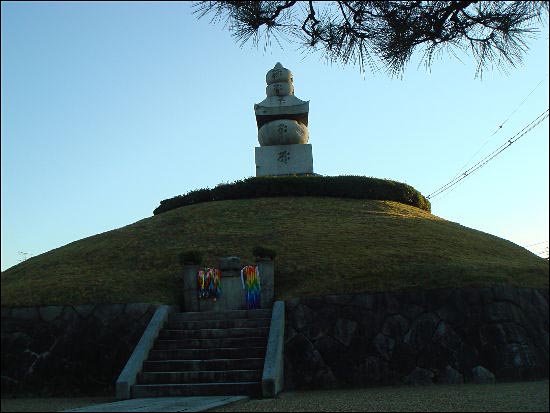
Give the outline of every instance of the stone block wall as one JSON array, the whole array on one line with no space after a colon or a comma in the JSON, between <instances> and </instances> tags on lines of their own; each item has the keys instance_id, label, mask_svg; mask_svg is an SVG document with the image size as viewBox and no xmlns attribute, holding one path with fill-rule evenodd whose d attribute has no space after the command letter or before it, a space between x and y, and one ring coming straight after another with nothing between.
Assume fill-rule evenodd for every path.
<instances>
[{"instance_id":1,"label":"stone block wall","mask_svg":"<svg viewBox=\"0 0 550 413\"><path fill-rule=\"evenodd\" d=\"M330 388L354 385L361 386L378 385L483 382L511 380L525 380L548 377L549 359L549 331L548 290L496 286L492 288L447 289L417 292L334 295L293 299L286 302L285 367L285 389Z\"/></svg>"},{"instance_id":2,"label":"stone block wall","mask_svg":"<svg viewBox=\"0 0 550 413\"><path fill-rule=\"evenodd\" d=\"M495 380L525 380L548 377L549 365L549 331L548 290L500 286L491 288L449 289L418 292L334 295L293 299L286 302L285 363L285 389L330 388L349 386L478 382L491 382ZM114 384L157 307L148 303L128 304L1 308L1 370L2 396L18 395L49 396L114 395Z\"/></svg>"},{"instance_id":3,"label":"stone block wall","mask_svg":"<svg viewBox=\"0 0 550 413\"><path fill-rule=\"evenodd\" d=\"M86 395L114 395L114 384L151 318L157 306L145 303L114 304L9 308L1 307L1 383L2 397L13 395L53 396Z\"/></svg>"}]
</instances>

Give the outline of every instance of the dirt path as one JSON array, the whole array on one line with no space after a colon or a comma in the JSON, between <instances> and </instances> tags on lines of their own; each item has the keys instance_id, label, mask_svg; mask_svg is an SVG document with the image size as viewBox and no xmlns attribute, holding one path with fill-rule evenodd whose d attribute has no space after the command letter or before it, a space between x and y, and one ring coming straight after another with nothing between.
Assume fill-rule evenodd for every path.
<instances>
[{"instance_id":1,"label":"dirt path","mask_svg":"<svg viewBox=\"0 0 550 413\"><path fill-rule=\"evenodd\" d=\"M35 398L1 399L1 412L53 412L58 411L91 405L116 401L115 397L83 397L79 398Z\"/></svg>"}]
</instances>

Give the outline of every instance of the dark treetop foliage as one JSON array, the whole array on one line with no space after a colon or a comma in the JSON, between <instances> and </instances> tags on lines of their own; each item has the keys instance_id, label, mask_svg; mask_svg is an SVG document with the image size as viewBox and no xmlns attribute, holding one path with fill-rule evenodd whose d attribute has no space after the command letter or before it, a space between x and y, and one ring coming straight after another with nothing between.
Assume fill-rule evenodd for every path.
<instances>
[{"instance_id":1,"label":"dark treetop foliage","mask_svg":"<svg viewBox=\"0 0 550 413\"><path fill-rule=\"evenodd\" d=\"M213 22L222 20L236 39L244 44L252 37L255 45L265 35L266 47L271 37L278 41L278 34L297 41L307 50L324 49L327 58L334 62L339 61L344 64L358 63L360 70L364 70L367 63L373 71L378 69L379 60L391 75L400 75L414 52L420 49L424 52L422 60L428 68L437 52L446 51L454 55L457 49L471 54L477 63L476 76L481 76L483 69L496 67L503 68L519 64L528 48L526 41L539 31L535 26L545 24L549 9L549 1L332 1L324 2L302 1L201 1L194 4L195 12L200 18L211 14Z\"/></svg>"}]
</instances>

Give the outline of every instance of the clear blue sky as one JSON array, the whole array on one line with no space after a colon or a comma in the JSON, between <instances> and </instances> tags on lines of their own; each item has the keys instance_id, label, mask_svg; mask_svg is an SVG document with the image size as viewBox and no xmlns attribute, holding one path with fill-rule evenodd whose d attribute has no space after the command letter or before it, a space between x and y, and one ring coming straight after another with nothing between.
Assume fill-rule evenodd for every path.
<instances>
[{"instance_id":1,"label":"clear blue sky","mask_svg":"<svg viewBox=\"0 0 550 413\"><path fill-rule=\"evenodd\" d=\"M326 64L321 54L305 54L292 45L254 48L250 43L241 48L221 25L211 25L208 18L197 20L188 2L1 2L1 270L18 263L24 253L35 256L77 240L149 218L161 200L194 190L255 175L254 147L258 145L253 105L265 99L265 73L279 61L293 72L296 97L310 101L309 129L316 173L327 175L363 175L406 182L426 196L454 177L469 160L471 165L504 143L548 108L548 26L534 40L522 66L504 73L498 70L486 72L482 80L474 78L475 64L471 57L461 56L462 62L444 55L427 71L413 59L402 79L393 79L382 73L361 75L357 67ZM454 189L432 200L432 214L498 236L538 253L547 248L549 236L549 124L546 120ZM501 130L490 136L505 121Z\"/></svg>"}]
</instances>

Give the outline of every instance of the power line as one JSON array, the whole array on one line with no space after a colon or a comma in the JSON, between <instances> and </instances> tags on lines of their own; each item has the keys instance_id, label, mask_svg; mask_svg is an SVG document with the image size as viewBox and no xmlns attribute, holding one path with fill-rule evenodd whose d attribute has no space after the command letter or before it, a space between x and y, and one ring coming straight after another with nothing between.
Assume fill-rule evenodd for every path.
<instances>
[{"instance_id":1,"label":"power line","mask_svg":"<svg viewBox=\"0 0 550 413\"><path fill-rule=\"evenodd\" d=\"M534 246L546 243L548 243L548 239L547 241L543 241L538 243L532 244L525 246L525 248Z\"/></svg>"},{"instance_id":2,"label":"power line","mask_svg":"<svg viewBox=\"0 0 550 413\"><path fill-rule=\"evenodd\" d=\"M530 131L548 117L548 109L526 126L519 132L494 151L479 161L473 166L464 172L458 175L449 182L427 196L426 198L429 199L439 195L453 187L468 176L482 167L499 154Z\"/></svg>"},{"instance_id":3,"label":"power line","mask_svg":"<svg viewBox=\"0 0 550 413\"><path fill-rule=\"evenodd\" d=\"M529 93L524 99L508 116L498 127L496 131L492 134L494 135L497 131L501 129L506 122L512 117L512 115L516 113L529 97L542 83L545 79L545 77L549 77L547 73L539 82Z\"/></svg>"},{"instance_id":4,"label":"power line","mask_svg":"<svg viewBox=\"0 0 550 413\"><path fill-rule=\"evenodd\" d=\"M503 127L518 110L544 81L548 76L548 72L529 93L525 97L515 109L507 116L505 120L500 123L494 131L487 138L479 148L470 158L466 163L459 168L460 171L467 166L478 154L485 146L491 139L491 138L499 132L502 131ZM458 173L453 179L459 177L462 173Z\"/></svg>"},{"instance_id":5,"label":"power line","mask_svg":"<svg viewBox=\"0 0 550 413\"><path fill-rule=\"evenodd\" d=\"M535 254L540 256L544 255L546 258L548 255L548 241L544 241L542 242L536 243L525 246L524 248L530 251Z\"/></svg>"},{"instance_id":6,"label":"power line","mask_svg":"<svg viewBox=\"0 0 550 413\"><path fill-rule=\"evenodd\" d=\"M437 196L453 187L468 176L482 167L518 140L529 132L549 116L549 109L547 109L515 135L494 151L479 161L472 167L458 175L450 181L427 196L426 198L430 199Z\"/></svg>"}]
</instances>

